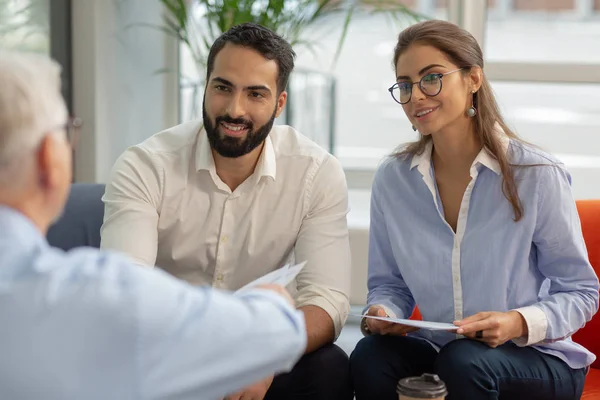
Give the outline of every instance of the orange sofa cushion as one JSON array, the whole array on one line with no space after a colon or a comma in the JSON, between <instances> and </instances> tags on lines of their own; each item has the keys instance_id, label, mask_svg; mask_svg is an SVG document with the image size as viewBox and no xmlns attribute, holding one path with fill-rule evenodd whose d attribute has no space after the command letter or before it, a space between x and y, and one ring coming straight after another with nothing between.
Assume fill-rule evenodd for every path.
<instances>
[{"instance_id":1,"label":"orange sofa cushion","mask_svg":"<svg viewBox=\"0 0 600 400\"><path fill-rule=\"evenodd\" d=\"M591 264L595 270L597 275L600 275L600 200L578 200L577 206L581 222L583 234ZM596 361L592 364L592 368L600 368L600 317L597 315L581 329L573 335L573 340L586 348L598 357Z\"/></svg>"},{"instance_id":2,"label":"orange sofa cushion","mask_svg":"<svg viewBox=\"0 0 600 400\"><path fill-rule=\"evenodd\" d=\"M585 383L584 390L583 394L581 398L583 400L600 400L600 370L598 369L592 368L587 376Z\"/></svg>"}]
</instances>

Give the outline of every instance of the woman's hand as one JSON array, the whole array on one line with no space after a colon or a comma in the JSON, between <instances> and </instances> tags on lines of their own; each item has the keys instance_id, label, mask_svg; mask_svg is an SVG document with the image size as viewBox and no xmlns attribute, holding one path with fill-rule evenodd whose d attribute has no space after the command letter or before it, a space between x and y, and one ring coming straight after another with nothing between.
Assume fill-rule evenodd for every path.
<instances>
[{"instance_id":1,"label":"woman's hand","mask_svg":"<svg viewBox=\"0 0 600 400\"><path fill-rule=\"evenodd\" d=\"M414 327L407 326L391 322L374 319L370 318L366 318L366 323L369 330L372 334L391 335L402 336L419 329ZM389 317L382 308L378 306L371 306L368 311L367 315L383 317Z\"/></svg>"},{"instance_id":2,"label":"woman's hand","mask_svg":"<svg viewBox=\"0 0 600 400\"><path fill-rule=\"evenodd\" d=\"M457 333L486 343L493 348L500 346L510 340L528 335L528 330L526 322L522 315L516 311L511 311L507 312L481 312L459 321L455 321L454 324L459 327Z\"/></svg>"}]
</instances>

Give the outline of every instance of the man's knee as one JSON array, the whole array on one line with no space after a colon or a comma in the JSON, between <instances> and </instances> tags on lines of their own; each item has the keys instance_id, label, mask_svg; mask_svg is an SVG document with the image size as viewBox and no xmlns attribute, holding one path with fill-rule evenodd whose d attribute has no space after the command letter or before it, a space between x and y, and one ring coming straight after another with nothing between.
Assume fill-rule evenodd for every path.
<instances>
[{"instance_id":1,"label":"man's knee","mask_svg":"<svg viewBox=\"0 0 600 400\"><path fill-rule=\"evenodd\" d=\"M330 344L303 356L289 373L277 376L267 394L266 399L273 400L288 398L314 400L348 400L352 399L351 383L349 371L348 357L346 353L337 346Z\"/></svg>"},{"instance_id":2,"label":"man's knee","mask_svg":"<svg viewBox=\"0 0 600 400\"><path fill-rule=\"evenodd\" d=\"M330 344L314 351L304 357L309 365L310 364L311 368L323 370L327 370L331 369L338 370L348 370L349 358L345 351L336 345L334 344ZM330 371L323 371L319 373L327 373Z\"/></svg>"},{"instance_id":3,"label":"man's knee","mask_svg":"<svg viewBox=\"0 0 600 400\"><path fill-rule=\"evenodd\" d=\"M311 398L318 399L352 399L350 374L349 365L349 358L345 351L335 345L331 344L317 350L303 357L296 367L302 371L301 373L306 382L306 388L310 387L312 392L315 393Z\"/></svg>"},{"instance_id":4,"label":"man's knee","mask_svg":"<svg viewBox=\"0 0 600 400\"><path fill-rule=\"evenodd\" d=\"M292 372L296 379L317 384L320 382L350 382L349 371L349 363L347 354L342 349L335 345L331 344L318 349L311 353L307 354L301 358L294 368Z\"/></svg>"}]
</instances>

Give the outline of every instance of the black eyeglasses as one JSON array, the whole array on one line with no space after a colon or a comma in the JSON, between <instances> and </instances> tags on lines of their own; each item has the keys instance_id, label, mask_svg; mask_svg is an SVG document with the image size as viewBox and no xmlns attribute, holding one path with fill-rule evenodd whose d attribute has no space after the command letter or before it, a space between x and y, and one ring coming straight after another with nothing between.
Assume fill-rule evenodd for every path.
<instances>
[{"instance_id":1,"label":"black eyeglasses","mask_svg":"<svg viewBox=\"0 0 600 400\"><path fill-rule=\"evenodd\" d=\"M443 76L459 71L464 69L464 67L444 73L431 73L424 76L417 82L398 82L388 89L393 99L400 104L407 104L410 100L412 96L413 85L418 84L420 89L425 96L433 97L439 94L442 89L442 80Z\"/></svg>"}]
</instances>

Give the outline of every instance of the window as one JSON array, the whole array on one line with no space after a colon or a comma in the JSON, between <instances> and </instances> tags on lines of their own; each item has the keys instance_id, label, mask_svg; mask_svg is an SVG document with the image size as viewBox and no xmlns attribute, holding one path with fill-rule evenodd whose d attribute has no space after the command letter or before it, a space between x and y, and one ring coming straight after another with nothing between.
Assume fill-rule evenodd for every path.
<instances>
[{"instance_id":1,"label":"window","mask_svg":"<svg viewBox=\"0 0 600 400\"><path fill-rule=\"evenodd\" d=\"M579 198L600 198L600 187L592 184L600 174L600 118L600 56L598 51L600 40L600 15L597 1L579 0L547 0L521 1L496 0L490 7L484 32L484 52L487 64L486 73L491 80L507 121L521 136L555 155L564 162L572 175L574 197Z\"/></svg>"},{"instance_id":2,"label":"window","mask_svg":"<svg viewBox=\"0 0 600 400\"><path fill-rule=\"evenodd\" d=\"M62 66L63 95L68 107L72 110L71 77L71 13L70 0L0 0L0 48L37 52L49 55Z\"/></svg>"},{"instance_id":3,"label":"window","mask_svg":"<svg viewBox=\"0 0 600 400\"><path fill-rule=\"evenodd\" d=\"M373 171L383 156L390 153L398 144L414 139L415 135L400 106L391 97L387 90L395 81L392 63L394 46L399 32L415 20L408 18L395 20L385 13L369 13L367 9L355 15L347 35L345 45L333 69L332 68L333 56L339 36L339 31L326 27L320 32L316 32L315 36L320 38L317 52L313 54L306 51L299 51L297 63L300 68L321 71L326 71L334 76L336 89L333 151L349 174L353 171ZM448 11L445 1L433 1L414 0L400 2L430 18L447 19ZM339 15L337 23L331 23L330 26L343 26L343 16ZM298 126L299 130L308 136L312 133ZM355 187L355 180L349 177L350 187ZM370 180L365 184L370 187Z\"/></svg>"},{"instance_id":4,"label":"window","mask_svg":"<svg viewBox=\"0 0 600 400\"><path fill-rule=\"evenodd\" d=\"M531 82L501 82L493 81L492 85L502 112L509 125L524 139L551 153L564 162L571 175L573 192L576 198L594 198L600 195L597 185L589 184L598 180L600 173L600 100L600 84L539 83Z\"/></svg>"},{"instance_id":5,"label":"window","mask_svg":"<svg viewBox=\"0 0 600 400\"><path fill-rule=\"evenodd\" d=\"M7 49L42 53L51 57L61 65L62 94L66 104L71 113L73 109L72 94L71 8L71 0L0 0L0 49Z\"/></svg>"},{"instance_id":6,"label":"window","mask_svg":"<svg viewBox=\"0 0 600 400\"><path fill-rule=\"evenodd\" d=\"M180 43L179 50L180 59L179 68L180 102L180 108L179 113L180 117L180 121L188 121L192 119L201 117L202 96L204 87L202 83L203 77L200 72L200 67L197 66L194 58L185 44Z\"/></svg>"},{"instance_id":7,"label":"window","mask_svg":"<svg viewBox=\"0 0 600 400\"><path fill-rule=\"evenodd\" d=\"M489 62L515 62L600 64L600 16L597 5L589 1L573 0L512 0L495 0L495 6L489 9L485 33L485 56Z\"/></svg>"},{"instance_id":8,"label":"window","mask_svg":"<svg viewBox=\"0 0 600 400\"><path fill-rule=\"evenodd\" d=\"M0 0L0 47L4 48L26 50L50 54L50 0Z\"/></svg>"}]
</instances>

